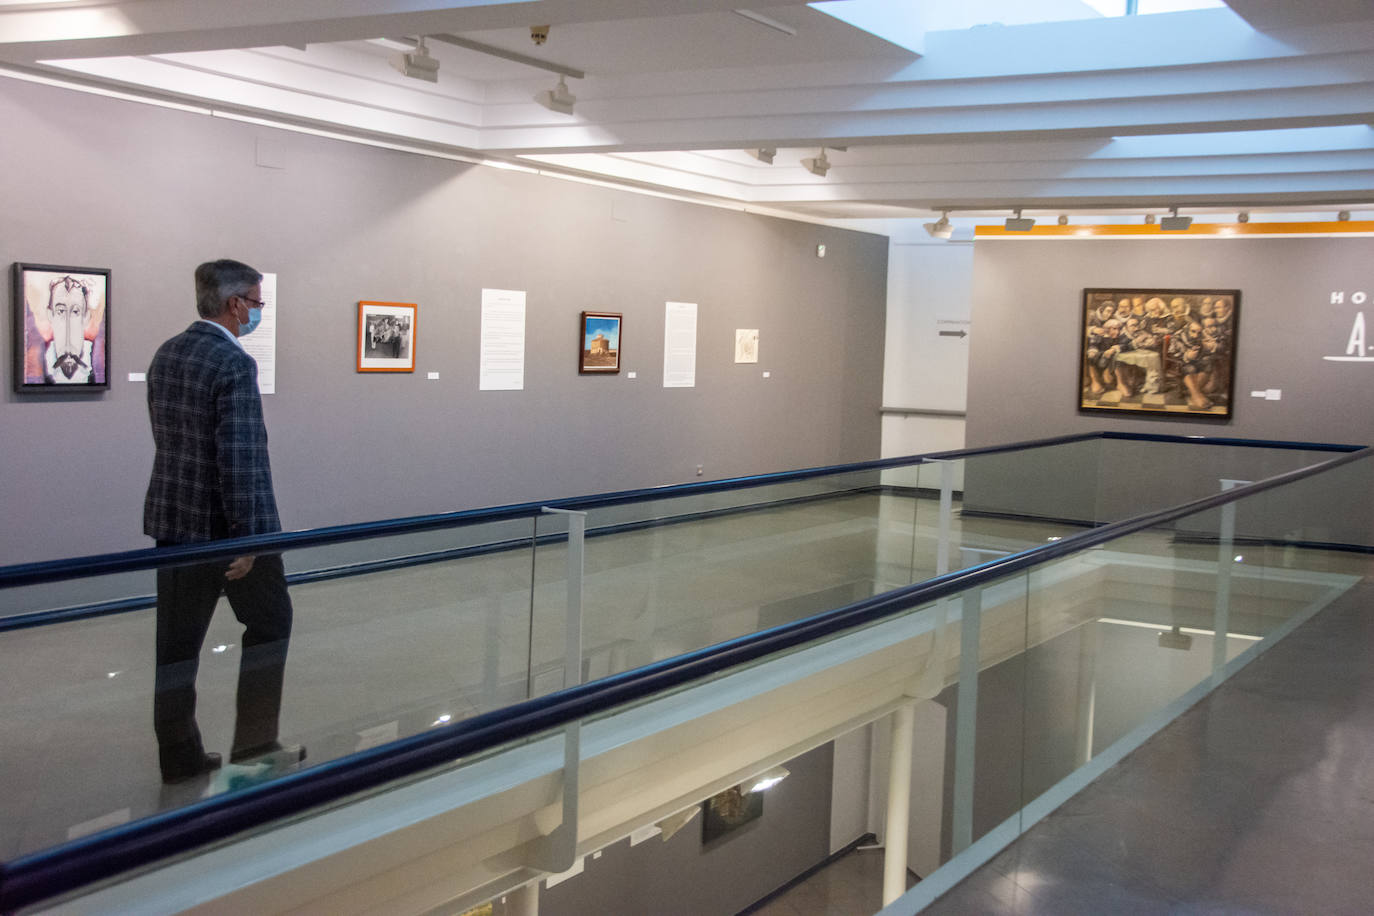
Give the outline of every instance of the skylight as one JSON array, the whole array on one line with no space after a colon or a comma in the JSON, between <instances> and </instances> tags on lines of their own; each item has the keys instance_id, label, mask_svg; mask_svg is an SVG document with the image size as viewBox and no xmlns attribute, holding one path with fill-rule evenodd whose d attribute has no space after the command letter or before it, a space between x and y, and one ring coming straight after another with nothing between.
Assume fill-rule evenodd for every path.
<instances>
[{"instance_id":1,"label":"skylight","mask_svg":"<svg viewBox=\"0 0 1374 916\"><path fill-rule=\"evenodd\" d=\"M1224 7L1224 0L1134 0L1082 0L1086 5L1091 7L1103 16L1114 17L1133 14L1144 15Z\"/></svg>"},{"instance_id":2,"label":"skylight","mask_svg":"<svg viewBox=\"0 0 1374 916\"><path fill-rule=\"evenodd\" d=\"M966 29L987 25L1013 26L1209 9L1226 7L1224 0L961 0L957 3L946 0L822 0L808 4L818 10L899 45L919 50L925 33Z\"/></svg>"}]
</instances>

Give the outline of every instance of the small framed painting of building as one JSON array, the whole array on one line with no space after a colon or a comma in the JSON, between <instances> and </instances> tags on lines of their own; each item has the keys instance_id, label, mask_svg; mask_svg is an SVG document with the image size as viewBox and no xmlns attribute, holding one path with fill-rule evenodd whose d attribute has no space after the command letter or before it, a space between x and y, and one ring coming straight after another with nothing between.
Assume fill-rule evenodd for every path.
<instances>
[{"instance_id":1,"label":"small framed painting of building","mask_svg":"<svg viewBox=\"0 0 1374 916\"><path fill-rule=\"evenodd\" d=\"M622 327L622 315L618 313L584 311L581 315L579 338L579 354L578 371L582 374L613 374L620 372L620 362Z\"/></svg>"}]
</instances>

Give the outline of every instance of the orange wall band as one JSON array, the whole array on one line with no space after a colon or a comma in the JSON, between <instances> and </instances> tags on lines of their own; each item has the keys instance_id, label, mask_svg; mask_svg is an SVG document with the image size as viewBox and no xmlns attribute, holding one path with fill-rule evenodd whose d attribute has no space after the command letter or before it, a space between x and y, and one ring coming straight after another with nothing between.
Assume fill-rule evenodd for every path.
<instances>
[{"instance_id":1,"label":"orange wall band","mask_svg":"<svg viewBox=\"0 0 1374 916\"><path fill-rule=\"evenodd\" d=\"M1029 232L1014 232L997 225L975 227L975 238L1095 238L1124 236L1137 237L1209 237L1319 235L1374 235L1374 221L1328 221L1330 222L1193 223L1188 229L1165 231L1156 224L1055 225L1034 226Z\"/></svg>"}]
</instances>

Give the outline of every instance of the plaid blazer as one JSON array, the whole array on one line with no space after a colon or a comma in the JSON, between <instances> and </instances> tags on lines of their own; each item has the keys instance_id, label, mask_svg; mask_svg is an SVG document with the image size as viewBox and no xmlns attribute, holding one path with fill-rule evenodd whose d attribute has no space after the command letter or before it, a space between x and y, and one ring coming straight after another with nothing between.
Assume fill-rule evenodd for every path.
<instances>
[{"instance_id":1,"label":"plaid blazer","mask_svg":"<svg viewBox=\"0 0 1374 916\"><path fill-rule=\"evenodd\" d=\"M222 331L199 320L158 348L147 373L147 398L156 452L144 508L144 532L155 539L181 543L274 532L281 530L274 496L255 360Z\"/></svg>"}]
</instances>

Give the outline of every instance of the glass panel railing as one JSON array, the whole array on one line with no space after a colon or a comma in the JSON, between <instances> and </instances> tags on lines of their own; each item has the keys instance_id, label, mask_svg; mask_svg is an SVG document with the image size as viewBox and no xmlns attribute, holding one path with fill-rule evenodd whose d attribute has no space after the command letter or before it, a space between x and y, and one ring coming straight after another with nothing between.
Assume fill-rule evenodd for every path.
<instances>
[{"instance_id":1,"label":"glass panel railing","mask_svg":"<svg viewBox=\"0 0 1374 916\"><path fill-rule=\"evenodd\" d=\"M1058 488L1035 496L1018 493L1014 471L1006 464L1006 454L976 455L922 466L920 474L932 484L921 492L938 492L938 482L946 475L966 482L966 490L956 490L949 552L952 569L966 568L1075 534L1098 521L1094 483L1097 476L1094 451L1100 443L1095 440L1024 451L1024 474ZM934 498L923 502L917 510L922 532L934 536L933 544L938 548L939 507ZM1071 473L1060 473L1066 468L1074 469Z\"/></svg>"},{"instance_id":2,"label":"glass panel railing","mask_svg":"<svg viewBox=\"0 0 1374 916\"><path fill-rule=\"evenodd\" d=\"M1104 519L1100 439L1023 450L1019 477L1001 453L912 462L895 485L890 468L817 475L702 492L569 501L587 532L576 564L567 512L286 550L283 557L296 617L286 664L279 738L309 747L303 769L380 754L574 684L628 671L629 681L685 658L724 658L759 632L805 621L951 570L966 570L1079 533ZM867 722L914 697L926 703L925 738L940 734L940 862L1009 828L1087 764L1096 764L1262 637L1279 635L1356 574L1332 553L1373 542L1369 459L1052 559L916 607L876 602L882 616L788 646L777 658L813 660L836 693L817 693L790 714L814 733L790 737L787 748ZM0 632L0 727L7 739L0 775L13 790L0 806L6 860L174 809L256 791L287 771L226 767L184 784L161 786L152 722L154 612L129 605L121 613ZM207 748L229 755L233 742L242 632L226 608L209 622L197 678L199 723ZM76 600L148 601L151 572L135 572L2 589L7 615L71 607ZM858 713L844 705L849 650L892 655ZM765 656L707 669L696 679L641 696L624 711L772 663ZM714 781L738 785L750 763L740 760ZM1232 473L1224 458L1204 461L1209 475ZM573 633L567 625L573 601L582 608ZM1131 452L1113 451L1108 460L1126 465ZM1150 443L1127 443L1148 461ZM692 746L678 738L665 760ZM1016 488L1052 488L1023 498Z\"/></svg>"},{"instance_id":3,"label":"glass panel railing","mask_svg":"<svg viewBox=\"0 0 1374 916\"><path fill-rule=\"evenodd\" d=\"M0 633L0 734L5 735L0 774L8 789L0 803L0 853L7 859L299 769L285 766L228 766L236 742L245 746L260 725L262 740L307 747L306 768L527 698L532 523L527 519L289 551L283 557L292 609L289 640L279 640L274 629L283 619L257 590L242 593L236 610L224 596L203 608L204 636L195 654L196 628L165 637L163 645L188 645L191 660L157 665L155 587L143 592L138 610ZM160 779L159 744L154 731L154 695L163 701L164 740L170 745L195 722L205 751L221 754L224 767L169 786ZM125 595L133 573L14 589L20 615L65 606L74 592ZM177 608L183 622L199 615L185 602ZM286 656L279 700L273 683ZM235 611L255 623L248 631L235 620ZM226 562L210 560L212 574ZM270 554L253 565L272 563Z\"/></svg>"},{"instance_id":4,"label":"glass panel railing","mask_svg":"<svg viewBox=\"0 0 1374 916\"><path fill-rule=\"evenodd\" d=\"M742 491L696 494L587 511L582 593L582 680L600 677L800 619L910 583L910 522L885 516L885 507L904 499L883 493L876 470L821 477ZM540 517L534 592L534 691L537 696L562 686L567 594L567 516L560 513Z\"/></svg>"},{"instance_id":5,"label":"glass panel railing","mask_svg":"<svg viewBox=\"0 0 1374 916\"><path fill-rule=\"evenodd\" d=\"M975 791L973 843L997 833L995 852L1171 721L1241 666L1354 587L1374 570L1369 554L1374 547L1374 458L1365 457L1279 486L1241 492L1231 501L1116 536L1089 548L1034 565L1026 571L1025 651L980 675ZM910 907L893 912L915 912L988 855L952 863L949 872L936 871L910 895ZM1005 716L985 721L981 701L998 675L1006 682ZM1224 449L1207 473L1233 473ZM958 797L947 793L945 818L958 822ZM999 774L983 783L984 753ZM946 772L958 772L957 754L946 753ZM1295 452L1298 461L1313 459L1313 452Z\"/></svg>"},{"instance_id":6,"label":"glass panel railing","mask_svg":"<svg viewBox=\"0 0 1374 916\"><path fill-rule=\"evenodd\" d=\"M1022 688L1025 673L1028 627L1027 582L1024 572L970 589L949 600L959 613L958 678L949 691L954 725L952 746L945 752L953 767L949 788L950 855L960 854L998 828L1007 816L1007 806L1015 805L1024 776L1025 761L1021 752L1028 713Z\"/></svg>"},{"instance_id":7,"label":"glass panel railing","mask_svg":"<svg viewBox=\"0 0 1374 916\"><path fill-rule=\"evenodd\" d=\"M1325 461L1337 454L1326 450L1188 441L1151 441L1105 438L1100 441L1101 474L1098 485L1099 521L1110 522L1177 505L1218 492L1224 480L1252 482Z\"/></svg>"},{"instance_id":8,"label":"glass panel railing","mask_svg":"<svg viewBox=\"0 0 1374 916\"><path fill-rule=\"evenodd\" d=\"M976 516L1069 525L1077 529L1105 520L1099 504L1098 480L1107 470L1102 463L1103 439L1091 439L1043 447L968 456L963 459L962 477L961 514L966 517Z\"/></svg>"}]
</instances>

